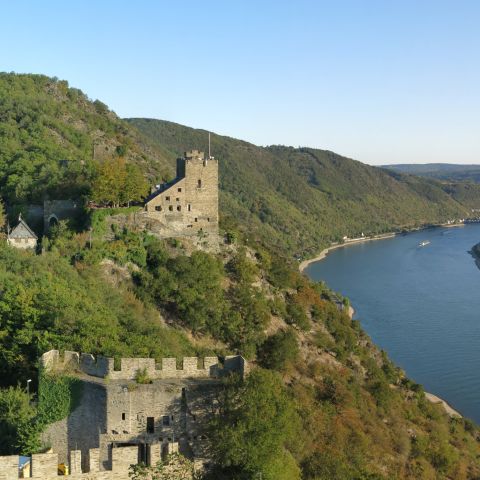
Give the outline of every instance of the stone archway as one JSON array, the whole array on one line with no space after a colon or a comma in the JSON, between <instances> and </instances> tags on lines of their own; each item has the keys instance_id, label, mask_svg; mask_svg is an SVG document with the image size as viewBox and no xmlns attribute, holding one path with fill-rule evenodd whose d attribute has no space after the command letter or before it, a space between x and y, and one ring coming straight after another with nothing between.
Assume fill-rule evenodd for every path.
<instances>
[{"instance_id":1,"label":"stone archway","mask_svg":"<svg viewBox=\"0 0 480 480\"><path fill-rule=\"evenodd\" d=\"M54 226L58 225L59 221L57 216L55 214L51 214L48 218L48 227L49 229Z\"/></svg>"}]
</instances>

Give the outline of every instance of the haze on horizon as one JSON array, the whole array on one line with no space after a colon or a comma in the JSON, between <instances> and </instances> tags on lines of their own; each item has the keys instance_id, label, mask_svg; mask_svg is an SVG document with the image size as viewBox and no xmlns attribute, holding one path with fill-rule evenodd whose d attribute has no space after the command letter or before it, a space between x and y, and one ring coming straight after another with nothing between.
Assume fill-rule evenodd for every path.
<instances>
[{"instance_id":1,"label":"haze on horizon","mask_svg":"<svg viewBox=\"0 0 480 480\"><path fill-rule=\"evenodd\" d=\"M64 2L59 0L38 1L3 2L0 36L1 56L0 70L56 76L107 104L120 116L159 118L246 140L259 145L280 144L327 149L372 164L445 162L480 164L480 65L478 61L480 46L480 3L473 1L412 1L394 2L345 0L337 2L306 0L293 1L265 0L234 2L189 0L177 2L139 0L131 3L117 0Z\"/></svg>"}]
</instances>

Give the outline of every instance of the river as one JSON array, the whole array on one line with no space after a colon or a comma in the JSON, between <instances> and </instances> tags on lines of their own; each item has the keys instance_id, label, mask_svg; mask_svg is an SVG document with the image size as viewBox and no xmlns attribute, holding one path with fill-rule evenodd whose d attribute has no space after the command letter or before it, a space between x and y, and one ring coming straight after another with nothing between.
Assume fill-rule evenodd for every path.
<instances>
[{"instance_id":1,"label":"river","mask_svg":"<svg viewBox=\"0 0 480 480\"><path fill-rule=\"evenodd\" d=\"M480 271L469 251L474 244L480 242L480 223L458 228L436 228L408 234L389 239L356 244L334 250L325 259L307 266L305 273L314 280L324 280L333 289L350 298L357 319L376 344L386 350L392 360L407 372L408 376L424 386L426 390L444 399L462 414L480 423ZM427 246L419 247L421 241L431 241Z\"/></svg>"}]
</instances>

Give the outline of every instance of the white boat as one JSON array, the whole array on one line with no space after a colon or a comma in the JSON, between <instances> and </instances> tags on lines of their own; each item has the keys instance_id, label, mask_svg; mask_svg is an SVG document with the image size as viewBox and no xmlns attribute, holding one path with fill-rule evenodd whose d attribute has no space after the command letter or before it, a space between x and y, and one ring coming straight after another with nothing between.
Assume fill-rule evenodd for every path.
<instances>
[{"instance_id":1,"label":"white boat","mask_svg":"<svg viewBox=\"0 0 480 480\"><path fill-rule=\"evenodd\" d=\"M423 247L430 244L431 242L427 240L420 242L418 246L421 247Z\"/></svg>"}]
</instances>

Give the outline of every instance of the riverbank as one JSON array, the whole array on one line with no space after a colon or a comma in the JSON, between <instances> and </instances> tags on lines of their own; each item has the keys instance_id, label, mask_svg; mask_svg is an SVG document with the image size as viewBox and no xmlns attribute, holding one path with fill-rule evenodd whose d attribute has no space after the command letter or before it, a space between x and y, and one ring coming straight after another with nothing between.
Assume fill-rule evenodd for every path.
<instances>
[{"instance_id":1,"label":"riverbank","mask_svg":"<svg viewBox=\"0 0 480 480\"><path fill-rule=\"evenodd\" d=\"M448 415L453 418L462 418L462 415L447 403L446 401L435 395L427 392L425 392L425 395L427 399L431 402L435 404L441 404Z\"/></svg>"},{"instance_id":2,"label":"riverbank","mask_svg":"<svg viewBox=\"0 0 480 480\"><path fill-rule=\"evenodd\" d=\"M342 243L337 243L333 244L325 249L321 251L319 255L313 258L302 261L299 266L299 270L303 273L304 270L311 264L322 260L326 257L328 253L336 249L352 245L366 242L370 241L387 239L395 237L398 233L393 232L389 233L383 234L370 237L364 237L348 240Z\"/></svg>"},{"instance_id":3,"label":"riverbank","mask_svg":"<svg viewBox=\"0 0 480 480\"><path fill-rule=\"evenodd\" d=\"M391 233L365 238L359 238L348 240L342 243L333 244L323 250L315 257L304 261L299 264L299 268L301 272L304 272L307 267L313 263L323 260L330 252L339 248L370 241L393 238L400 236L407 232L401 232L395 233ZM453 418L461 418L464 416L452 407L449 403L439 396L426 392L425 395L426 399L431 403L440 405L447 415ZM464 224L448 224L446 225L438 225L415 229L413 229L407 233L412 233L440 227L443 228L447 228L464 227ZM473 246L471 254L477 259L479 259L480 249L480 244ZM353 318L353 312L349 311L350 318ZM426 234L425 239L431 234ZM421 232L419 236L424 236Z\"/></svg>"},{"instance_id":4,"label":"riverbank","mask_svg":"<svg viewBox=\"0 0 480 480\"><path fill-rule=\"evenodd\" d=\"M434 224L423 227L413 228L399 232L391 232L370 237L363 237L347 240L342 243L335 243L321 251L318 255L310 259L306 259L299 264L299 269L301 273L311 264L324 259L330 251L340 248L365 242L392 238L400 234L409 233L432 228L447 228L464 227L466 223L446 223L442 224Z\"/></svg>"}]
</instances>

